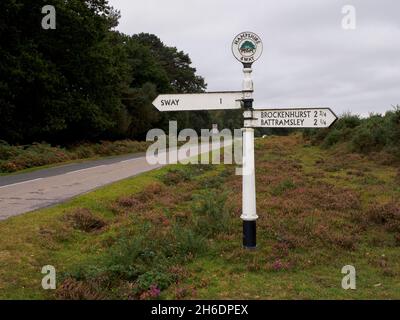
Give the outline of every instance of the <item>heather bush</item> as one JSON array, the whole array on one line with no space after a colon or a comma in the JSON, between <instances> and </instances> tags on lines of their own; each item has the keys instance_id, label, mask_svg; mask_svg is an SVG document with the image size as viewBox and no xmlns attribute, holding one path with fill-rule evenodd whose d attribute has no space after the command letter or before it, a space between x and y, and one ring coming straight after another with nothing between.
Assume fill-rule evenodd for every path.
<instances>
[{"instance_id":1,"label":"heather bush","mask_svg":"<svg viewBox=\"0 0 400 320\"><path fill-rule=\"evenodd\" d=\"M175 185L182 182L188 181L190 180L192 176L190 172L191 171L186 170L186 168L171 168L166 174L161 177L161 181L165 184L169 186Z\"/></svg>"},{"instance_id":2,"label":"heather bush","mask_svg":"<svg viewBox=\"0 0 400 320\"><path fill-rule=\"evenodd\" d=\"M292 180L288 179L284 180L272 188L271 193L271 194L275 196L279 196L285 193L286 191L291 190L296 188L296 186Z\"/></svg>"},{"instance_id":3,"label":"heather bush","mask_svg":"<svg viewBox=\"0 0 400 320\"><path fill-rule=\"evenodd\" d=\"M368 211L366 216L369 222L371 222L375 224L384 226L388 231L395 232L400 232L400 203L394 202L389 202L389 203L382 205L375 204L370 207Z\"/></svg>"},{"instance_id":4,"label":"heather bush","mask_svg":"<svg viewBox=\"0 0 400 320\"><path fill-rule=\"evenodd\" d=\"M73 211L68 213L63 217L66 221L70 222L73 228L86 232L90 232L98 230L103 228L107 223L101 218L92 213L89 209L85 208L78 208Z\"/></svg>"}]
</instances>

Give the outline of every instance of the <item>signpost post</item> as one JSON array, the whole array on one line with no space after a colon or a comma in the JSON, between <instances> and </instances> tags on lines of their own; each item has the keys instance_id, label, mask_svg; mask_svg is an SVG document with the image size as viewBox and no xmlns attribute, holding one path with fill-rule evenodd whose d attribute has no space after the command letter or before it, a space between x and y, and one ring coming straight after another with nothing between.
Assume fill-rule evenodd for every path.
<instances>
[{"instance_id":1,"label":"signpost post","mask_svg":"<svg viewBox=\"0 0 400 320\"><path fill-rule=\"evenodd\" d=\"M242 213L241 218L243 221L243 247L251 249L256 247L256 221L258 218L256 210L255 166L254 151L254 129L252 125L253 117L253 82L251 77L252 69L252 64L261 56L263 49L263 44L260 38L255 34L251 32L242 32L233 39L232 46L232 51L235 58L243 64L243 72L244 76L243 85L243 93L244 97L243 101L244 113L243 144L242 190Z\"/></svg>"},{"instance_id":2,"label":"signpost post","mask_svg":"<svg viewBox=\"0 0 400 320\"><path fill-rule=\"evenodd\" d=\"M261 110L253 110L253 82L251 76L253 63L259 59L263 50L263 44L259 36L251 32L242 32L233 39L232 50L234 57L243 64L243 71L244 77L242 85L242 91L201 93L193 94L172 94L160 95L153 101L153 105L160 111L182 111L239 109L244 108L243 144L242 189L242 213L241 218L243 222L243 247L249 249L256 248L256 222L258 218L256 208L255 165L254 148L254 127L285 128L322 128L331 126L337 119L336 115L328 108L271 109Z\"/></svg>"}]
</instances>

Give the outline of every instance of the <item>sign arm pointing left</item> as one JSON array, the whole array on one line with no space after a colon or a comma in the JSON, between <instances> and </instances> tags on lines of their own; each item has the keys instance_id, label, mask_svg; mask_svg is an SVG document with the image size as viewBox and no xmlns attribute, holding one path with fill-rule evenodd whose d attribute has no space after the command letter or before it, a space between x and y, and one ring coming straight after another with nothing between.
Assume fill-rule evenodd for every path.
<instances>
[{"instance_id":1,"label":"sign arm pointing left","mask_svg":"<svg viewBox=\"0 0 400 320\"><path fill-rule=\"evenodd\" d=\"M206 93L184 94L166 94L160 95L153 101L153 105L160 111L185 111L208 110L241 109L241 100L243 99L243 95L242 91L231 91L229 92L212 92Z\"/></svg>"}]
</instances>

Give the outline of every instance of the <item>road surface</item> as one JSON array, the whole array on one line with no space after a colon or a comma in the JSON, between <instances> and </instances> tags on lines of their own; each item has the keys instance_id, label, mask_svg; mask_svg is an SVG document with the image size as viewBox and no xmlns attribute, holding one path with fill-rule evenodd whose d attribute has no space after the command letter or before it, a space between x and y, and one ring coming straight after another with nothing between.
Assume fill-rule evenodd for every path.
<instances>
[{"instance_id":1,"label":"road surface","mask_svg":"<svg viewBox=\"0 0 400 320\"><path fill-rule=\"evenodd\" d=\"M151 170L162 167L164 165L151 165L147 163L144 152L141 154L127 155L80 163L75 163L36 171L28 173L5 176L0 176L0 220L4 220L10 217L38 209L50 206L70 199L75 196L95 189L102 186ZM209 149L216 149L214 146Z\"/></svg>"}]
</instances>

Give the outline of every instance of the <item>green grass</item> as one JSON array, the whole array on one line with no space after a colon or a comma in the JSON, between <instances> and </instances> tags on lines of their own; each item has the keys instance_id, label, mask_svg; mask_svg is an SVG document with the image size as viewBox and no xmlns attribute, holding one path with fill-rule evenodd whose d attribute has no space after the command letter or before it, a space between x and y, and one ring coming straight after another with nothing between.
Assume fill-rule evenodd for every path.
<instances>
[{"instance_id":1,"label":"green grass","mask_svg":"<svg viewBox=\"0 0 400 320\"><path fill-rule=\"evenodd\" d=\"M159 299L400 299L400 190L396 177L398 168L380 164L369 159L337 149L324 150L317 147L307 147L299 136L256 139L256 152L258 223L258 249L251 252L241 248L241 176L234 176L234 166L171 166L112 184L58 206L18 216L0 223L0 297L4 299L105 298L151 298L151 284L161 287ZM63 217L84 207L92 214L106 223L106 227L94 232L86 232L72 228ZM40 286L42 265L54 265L58 273L58 291L43 291ZM341 289L342 266L353 265L357 273L357 290L346 290ZM221 225L211 225L222 221Z\"/></svg>"},{"instance_id":2,"label":"green grass","mask_svg":"<svg viewBox=\"0 0 400 320\"><path fill-rule=\"evenodd\" d=\"M350 259L355 267L361 270L358 274L357 290L346 291L341 288L342 275L340 271L342 267L347 264L347 260L343 259L330 266L316 267L303 271L282 272L248 271L244 263L241 268L237 266L227 265L225 261L216 257L211 258L204 258L197 261L189 267L193 275L186 283L198 288L199 283L204 284L197 291L197 299L250 299L255 300L266 299L378 299L393 298L393 294L399 296L400 290L391 290L392 294L387 294L389 288L400 283L387 279L383 279L380 273L361 262L354 263L354 259ZM164 298L174 298L174 295L165 294ZM382 284L378 287L374 285Z\"/></svg>"}]
</instances>

